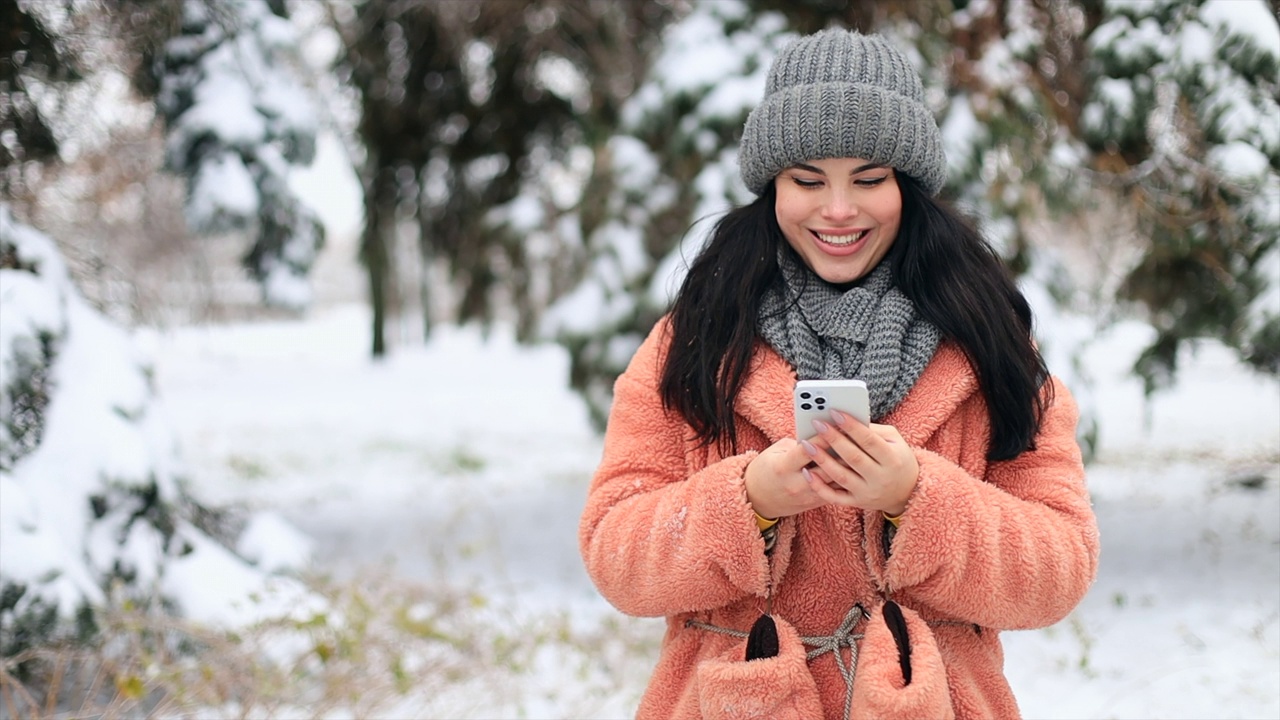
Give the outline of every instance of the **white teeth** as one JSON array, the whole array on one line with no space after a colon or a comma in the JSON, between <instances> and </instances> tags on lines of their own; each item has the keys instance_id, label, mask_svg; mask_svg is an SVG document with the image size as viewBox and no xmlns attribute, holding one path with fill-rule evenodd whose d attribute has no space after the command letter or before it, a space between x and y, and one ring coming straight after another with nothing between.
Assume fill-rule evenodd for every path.
<instances>
[{"instance_id":1,"label":"white teeth","mask_svg":"<svg viewBox=\"0 0 1280 720\"><path fill-rule=\"evenodd\" d=\"M815 232L819 239L828 244L839 246L849 245L859 240L867 234L867 229L850 235L828 235Z\"/></svg>"}]
</instances>

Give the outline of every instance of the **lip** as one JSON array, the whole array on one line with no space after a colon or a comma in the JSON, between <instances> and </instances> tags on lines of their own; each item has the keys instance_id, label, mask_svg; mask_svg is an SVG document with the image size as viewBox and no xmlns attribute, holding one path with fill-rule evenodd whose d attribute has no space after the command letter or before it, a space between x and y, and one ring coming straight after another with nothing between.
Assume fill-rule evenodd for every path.
<instances>
[{"instance_id":1,"label":"lip","mask_svg":"<svg viewBox=\"0 0 1280 720\"><path fill-rule=\"evenodd\" d=\"M853 254L865 247L871 235L871 228L860 228L862 229L816 230L810 230L810 234L813 238L817 247L826 254L833 256L845 256ZM858 239L847 244L838 244L828 241L823 237L843 240L860 234L863 236Z\"/></svg>"}]
</instances>

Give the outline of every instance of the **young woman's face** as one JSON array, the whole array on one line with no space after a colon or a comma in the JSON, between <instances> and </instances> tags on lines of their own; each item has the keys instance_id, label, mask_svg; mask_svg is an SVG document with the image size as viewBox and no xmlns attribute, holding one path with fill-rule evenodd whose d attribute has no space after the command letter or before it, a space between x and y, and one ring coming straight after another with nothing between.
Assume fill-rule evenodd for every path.
<instances>
[{"instance_id":1,"label":"young woman's face","mask_svg":"<svg viewBox=\"0 0 1280 720\"><path fill-rule=\"evenodd\" d=\"M788 242L811 270L830 284L852 283L869 273L887 253L896 239L901 221L902 200L895 174L891 168L855 158L833 158L801 163L784 170L776 177L776 218Z\"/></svg>"}]
</instances>

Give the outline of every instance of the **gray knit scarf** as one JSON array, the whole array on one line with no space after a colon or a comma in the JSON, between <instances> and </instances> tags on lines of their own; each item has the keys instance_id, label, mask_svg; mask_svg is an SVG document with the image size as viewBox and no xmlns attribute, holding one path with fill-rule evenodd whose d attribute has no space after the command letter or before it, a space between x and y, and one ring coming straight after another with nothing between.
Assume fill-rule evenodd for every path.
<instances>
[{"instance_id":1,"label":"gray knit scarf","mask_svg":"<svg viewBox=\"0 0 1280 720\"><path fill-rule=\"evenodd\" d=\"M800 262L789 247L783 246L777 252L782 278L766 291L757 325L759 334L795 367L799 379L863 379L868 385L872 419L878 421L894 409L909 392L933 356L941 337L938 329L917 314L914 304L893 283L889 263L882 262L854 286L846 291L825 282Z\"/></svg>"}]
</instances>

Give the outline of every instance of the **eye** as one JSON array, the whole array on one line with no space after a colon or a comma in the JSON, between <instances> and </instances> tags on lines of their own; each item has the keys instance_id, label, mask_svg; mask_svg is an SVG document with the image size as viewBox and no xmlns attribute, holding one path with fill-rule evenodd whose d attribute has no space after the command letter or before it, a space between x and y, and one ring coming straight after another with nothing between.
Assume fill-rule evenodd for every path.
<instances>
[{"instance_id":1,"label":"eye","mask_svg":"<svg viewBox=\"0 0 1280 720\"><path fill-rule=\"evenodd\" d=\"M866 188L878 186L888 179L888 175L876 177L861 178L854 181L855 185Z\"/></svg>"},{"instance_id":2,"label":"eye","mask_svg":"<svg viewBox=\"0 0 1280 720\"><path fill-rule=\"evenodd\" d=\"M797 186L808 189L817 188L822 185L822 180L808 179L793 176L792 179Z\"/></svg>"}]
</instances>

